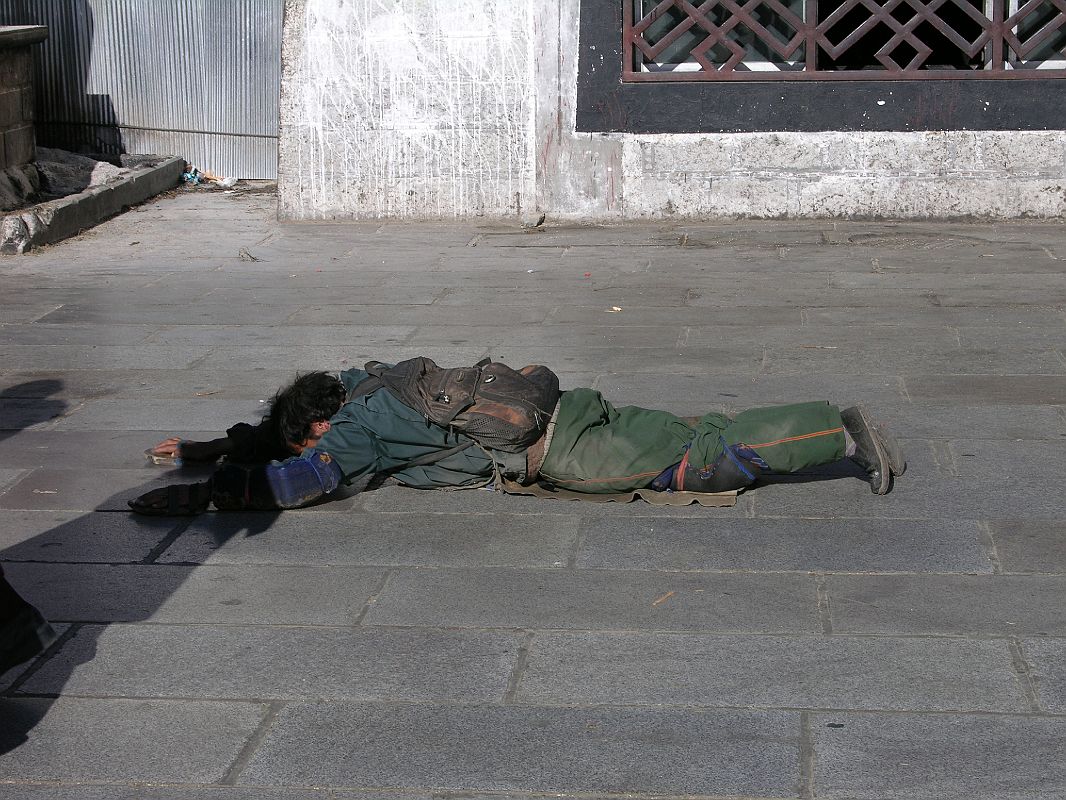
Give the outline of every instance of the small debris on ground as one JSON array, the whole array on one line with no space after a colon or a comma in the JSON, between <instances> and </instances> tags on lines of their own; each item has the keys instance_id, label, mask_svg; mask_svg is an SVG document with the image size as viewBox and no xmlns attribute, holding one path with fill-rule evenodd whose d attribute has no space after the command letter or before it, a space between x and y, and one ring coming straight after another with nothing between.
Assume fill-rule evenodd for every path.
<instances>
[{"instance_id":1,"label":"small debris on ground","mask_svg":"<svg viewBox=\"0 0 1066 800\"><path fill-rule=\"evenodd\" d=\"M670 591L657 598L652 602L652 606L656 607L667 601L669 599L676 594L676 591Z\"/></svg>"},{"instance_id":2,"label":"small debris on ground","mask_svg":"<svg viewBox=\"0 0 1066 800\"><path fill-rule=\"evenodd\" d=\"M240 259L244 261L255 262L260 262L264 260L253 255L245 248L241 248L239 251L239 255Z\"/></svg>"},{"instance_id":3,"label":"small debris on ground","mask_svg":"<svg viewBox=\"0 0 1066 800\"><path fill-rule=\"evenodd\" d=\"M226 189L230 189L238 183L237 177L226 177L218 175L209 170L202 171L191 164L187 164L185 172L181 176L183 182L191 186L201 186L208 184Z\"/></svg>"}]
</instances>

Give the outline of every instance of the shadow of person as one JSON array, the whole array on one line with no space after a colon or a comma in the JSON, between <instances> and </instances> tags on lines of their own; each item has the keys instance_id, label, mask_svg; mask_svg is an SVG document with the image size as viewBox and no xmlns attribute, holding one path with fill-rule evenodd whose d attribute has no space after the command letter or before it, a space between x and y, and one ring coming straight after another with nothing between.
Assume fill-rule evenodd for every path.
<instances>
[{"instance_id":1,"label":"shadow of person","mask_svg":"<svg viewBox=\"0 0 1066 800\"><path fill-rule=\"evenodd\" d=\"M64 692L64 688L80 667L95 660L98 641L111 625L143 622L165 612L165 606L191 577L198 565L165 560L166 551L194 522L211 537L215 549L235 537L254 536L269 530L281 512L227 514L209 513L195 517L143 517L128 512L126 501L148 490L189 476L171 472L157 473L141 485L113 494L95 505L95 509L14 542L0 552L0 562L16 591L40 609L61 632L59 638L41 654L0 676L0 756L22 745ZM23 518L65 513L26 509ZM18 519L18 509L9 508L11 518ZM47 666L47 674L34 679Z\"/></svg>"},{"instance_id":2,"label":"shadow of person","mask_svg":"<svg viewBox=\"0 0 1066 800\"><path fill-rule=\"evenodd\" d=\"M0 440L60 417L67 411L68 405L66 401L53 396L63 391L63 383L55 379L38 379L7 387L0 391Z\"/></svg>"}]
</instances>

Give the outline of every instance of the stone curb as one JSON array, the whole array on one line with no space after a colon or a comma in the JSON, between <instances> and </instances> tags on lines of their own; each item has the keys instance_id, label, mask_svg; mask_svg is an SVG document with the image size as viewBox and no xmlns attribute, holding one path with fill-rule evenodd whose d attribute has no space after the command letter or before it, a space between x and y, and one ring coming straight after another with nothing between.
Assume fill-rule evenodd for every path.
<instances>
[{"instance_id":1,"label":"stone curb","mask_svg":"<svg viewBox=\"0 0 1066 800\"><path fill-rule=\"evenodd\" d=\"M70 237L90 228L130 207L178 185L185 163L184 159L177 157L167 157L157 164L138 168L125 178L104 186L90 188L67 197L39 204L23 211L8 215L0 221L0 254L22 254L37 246L54 243Z\"/></svg>"}]
</instances>

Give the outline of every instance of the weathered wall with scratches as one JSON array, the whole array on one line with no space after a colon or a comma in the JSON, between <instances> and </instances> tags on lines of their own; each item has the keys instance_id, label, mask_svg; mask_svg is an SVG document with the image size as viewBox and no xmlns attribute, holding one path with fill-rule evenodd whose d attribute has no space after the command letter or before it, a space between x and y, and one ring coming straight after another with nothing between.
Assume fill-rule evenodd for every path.
<instances>
[{"instance_id":1,"label":"weathered wall with scratches","mask_svg":"<svg viewBox=\"0 0 1066 800\"><path fill-rule=\"evenodd\" d=\"M421 218L514 215L534 203L533 71L528 4L479 0L286 0L279 176L280 213L283 218Z\"/></svg>"},{"instance_id":2,"label":"weathered wall with scratches","mask_svg":"<svg viewBox=\"0 0 1066 800\"><path fill-rule=\"evenodd\" d=\"M778 218L824 217L857 218L1056 217L1066 213L1066 136L1061 131L953 132L767 133L750 134L626 136L623 147L624 215L631 218L668 218L676 216Z\"/></svg>"},{"instance_id":3,"label":"weathered wall with scratches","mask_svg":"<svg viewBox=\"0 0 1066 800\"><path fill-rule=\"evenodd\" d=\"M286 219L511 217L536 209L555 219L607 221L631 218L812 217L877 217L896 218L1058 216L1066 215L1066 131L870 133L784 133L639 135L575 133L579 0L521 3L504 0L286 0L279 193L281 213Z\"/></svg>"}]
</instances>

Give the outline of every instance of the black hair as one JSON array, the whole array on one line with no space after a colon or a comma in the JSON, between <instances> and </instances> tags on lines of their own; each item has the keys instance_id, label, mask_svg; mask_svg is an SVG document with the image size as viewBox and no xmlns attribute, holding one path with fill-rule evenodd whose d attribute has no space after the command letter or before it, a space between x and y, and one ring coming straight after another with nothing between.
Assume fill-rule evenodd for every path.
<instances>
[{"instance_id":1,"label":"black hair","mask_svg":"<svg viewBox=\"0 0 1066 800\"><path fill-rule=\"evenodd\" d=\"M302 443L309 438L312 422L328 420L338 412L344 402L346 393L343 385L337 377L325 372L313 372L299 376L289 385L280 390L271 402L270 411L264 419L273 425L279 436L285 442Z\"/></svg>"}]
</instances>

